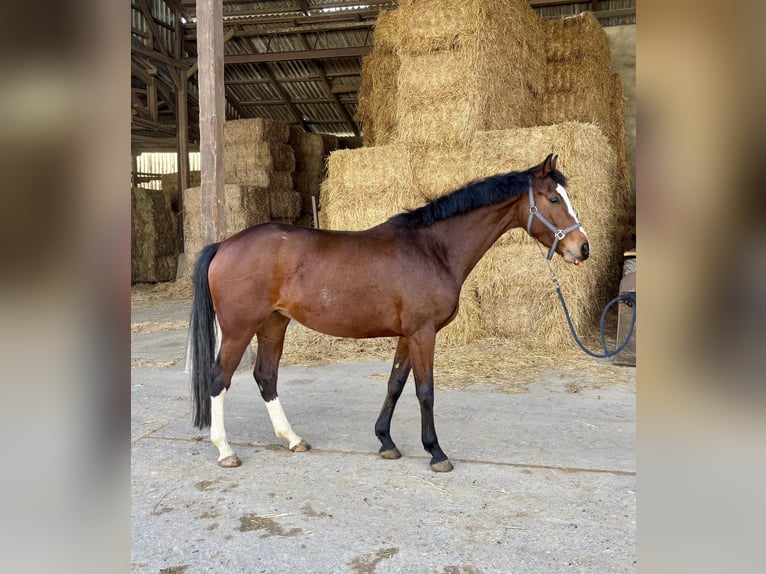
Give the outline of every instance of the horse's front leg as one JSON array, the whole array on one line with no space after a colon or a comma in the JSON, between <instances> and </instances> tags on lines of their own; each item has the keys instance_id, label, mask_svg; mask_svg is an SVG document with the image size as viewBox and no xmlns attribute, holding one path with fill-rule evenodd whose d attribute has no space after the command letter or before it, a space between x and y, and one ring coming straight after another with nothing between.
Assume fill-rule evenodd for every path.
<instances>
[{"instance_id":1,"label":"horse's front leg","mask_svg":"<svg viewBox=\"0 0 766 574\"><path fill-rule=\"evenodd\" d=\"M400 458L401 454L392 440L390 434L390 426L394 410L409 375L411 368L408 345L403 337L399 339L388 384L387 394L380 413L375 425L375 433L381 443L380 456L386 459L395 459Z\"/></svg>"},{"instance_id":2,"label":"horse's front leg","mask_svg":"<svg viewBox=\"0 0 766 574\"><path fill-rule=\"evenodd\" d=\"M422 442L425 450L433 456L430 462L431 469L436 472L448 472L452 470L453 466L439 444L435 429L433 412L434 396L433 366L435 342L435 331L431 329L423 329L408 338L410 356L416 387L416 394L419 401L421 410Z\"/></svg>"}]
</instances>

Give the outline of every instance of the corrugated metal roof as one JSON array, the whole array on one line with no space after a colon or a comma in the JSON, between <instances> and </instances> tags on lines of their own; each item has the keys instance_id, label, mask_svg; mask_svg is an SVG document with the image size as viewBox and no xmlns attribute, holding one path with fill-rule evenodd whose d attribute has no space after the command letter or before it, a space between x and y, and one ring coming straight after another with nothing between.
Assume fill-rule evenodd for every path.
<instances>
[{"instance_id":1,"label":"corrugated metal roof","mask_svg":"<svg viewBox=\"0 0 766 574\"><path fill-rule=\"evenodd\" d=\"M379 10L395 8L396 2L389 0L291 0L234 1L223 0L225 45L225 87L227 118L264 117L300 124L307 130L341 136L359 136L359 126L354 119L357 112L357 92L360 81L362 55L372 48L373 29ZM133 83L134 115L146 114L149 88L142 89L151 78L159 78L157 118L141 117L141 129L133 129L143 143L155 135L167 145L171 145L176 115L172 74L167 67L184 70L196 62L196 0L148 0L154 22L147 21L140 0L132 0L131 22L133 45L134 79ZM542 18L551 18L580 13L597 7L597 15L604 25L635 23L636 0L571 1L527 0ZM197 121L196 73L190 77L190 121ZM179 58L176 46L176 26L180 22L184 30L184 54ZM193 146L196 132L194 128L189 131Z\"/></svg>"}]
</instances>

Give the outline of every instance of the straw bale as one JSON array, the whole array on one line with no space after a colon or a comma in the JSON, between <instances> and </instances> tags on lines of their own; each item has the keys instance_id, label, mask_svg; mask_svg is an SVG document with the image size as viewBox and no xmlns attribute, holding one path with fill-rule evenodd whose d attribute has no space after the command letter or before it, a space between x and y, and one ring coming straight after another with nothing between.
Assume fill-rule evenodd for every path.
<instances>
[{"instance_id":1,"label":"straw bale","mask_svg":"<svg viewBox=\"0 0 766 574\"><path fill-rule=\"evenodd\" d=\"M169 196L171 204L171 209L175 212L179 212L179 202L180 196L178 188L178 173L170 173L161 175L161 185L163 192ZM201 181L201 171L189 171L189 186L199 186Z\"/></svg>"},{"instance_id":2,"label":"straw bale","mask_svg":"<svg viewBox=\"0 0 766 574\"><path fill-rule=\"evenodd\" d=\"M296 161L295 152L292 145L286 144L278 144L260 141L254 141L226 145L224 149L224 170L226 174L237 172L262 171L293 172L296 168Z\"/></svg>"},{"instance_id":3,"label":"straw bale","mask_svg":"<svg viewBox=\"0 0 766 574\"><path fill-rule=\"evenodd\" d=\"M600 87L609 84L611 74L609 61L604 62L598 58L583 58L549 62L546 64L545 87L546 93L559 92L569 92L588 87Z\"/></svg>"},{"instance_id":4,"label":"straw bale","mask_svg":"<svg viewBox=\"0 0 766 574\"><path fill-rule=\"evenodd\" d=\"M385 49L392 51L396 49L400 41L400 28L401 24L400 19L401 10L381 10L377 18L374 28L374 47Z\"/></svg>"},{"instance_id":5,"label":"straw bale","mask_svg":"<svg viewBox=\"0 0 766 574\"><path fill-rule=\"evenodd\" d=\"M510 2L495 0L409 0L400 4L401 30L399 84L396 100L396 132L398 140L434 145L468 144L473 131L539 125L540 97L544 88L545 53L542 26L534 11L522 0Z\"/></svg>"},{"instance_id":6,"label":"straw bale","mask_svg":"<svg viewBox=\"0 0 766 574\"><path fill-rule=\"evenodd\" d=\"M537 28L542 34L542 26L539 18L525 0L400 0L399 5L399 49L411 54L460 49L472 47L486 39L488 43L494 40L502 40L507 41L523 37L525 32ZM500 31L511 31L515 34L503 38L497 35Z\"/></svg>"},{"instance_id":7,"label":"straw bale","mask_svg":"<svg viewBox=\"0 0 766 574\"><path fill-rule=\"evenodd\" d=\"M399 56L389 48L374 48L370 54L364 57L362 61L361 82L358 94L358 110L355 118L362 124L363 139L366 146L385 145L392 142L395 134L396 120L396 103L399 66Z\"/></svg>"},{"instance_id":8,"label":"straw bale","mask_svg":"<svg viewBox=\"0 0 766 574\"><path fill-rule=\"evenodd\" d=\"M272 189L278 191L285 191L293 189L293 174L290 172L274 172L267 170L244 170L236 169L225 174L225 183L230 184Z\"/></svg>"},{"instance_id":9,"label":"straw bale","mask_svg":"<svg viewBox=\"0 0 766 574\"><path fill-rule=\"evenodd\" d=\"M620 264L619 218L615 191L616 157L605 136L596 126L571 122L553 126L480 133L476 135L471 155L475 170L487 175L511 169L524 169L538 163L551 151L559 154L559 169L569 177L569 193L576 212L586 228L591 246L591 257L584 268L577 268L556 258L553 263L558 273L577 332L586 332L596 326L604 304L616 294ZM496 243L478 264L471 275L476 281L484 328L489 335L507 337L528 337L532 332L539 347L552 350L561 345L571 345L571 338L552 286L543 258L531 239L522 230L516 230Z\"/></svg>"},{"instance_id":10,"label":"straw bale","mask_svg":"<svg viewBox=\"0 0 766 574\"><path fill-rule=\"evenodd\" d=\"M415 207L423 202L422 197L416 195L413 185L413 176L407 147L402 144L350 150L337 150L330 155L328 165L328 177L321 186L321 210L320 224L323 228L347 230L362 230L378 224L407 208Z\"/></svg>"},{"instance_id":11,"label":"straw bale","mask_svg":"<svg viewBox=\"0 0 766 574\"><path fill-rule=\"evenodd\" d=\"M592 123L606 129L610 121L610 84L606 83L598 86L591 86L566 92L549 92L544 94L542 103L541 118L542 125L553 125L568 122Z\"/></svg>"},{"instance_id":12,"label":"straw bale","mask_svg":"<svg viewBox=\"0 0 766 574\"><path fill-rule=\"evenodd\" d=\"M470 148L461 146L449 147L434 147L414 144L408 146L414 186L424 198L433 198L443 195L461 187L475 179L472 169Z\"/></svg>"},{"instance_id":13,"label":"straw bale","mask_svg":"<svg viewBox=\"0 0 766 574\"><path fill-rule=\"evenodd\" d=\"M270 220L269 201L269 190L261 187L237 185L224 185L225 203L226 237L231 236L240 231L256 224L265 222ZM203 247L201 201L201 187L190 187L185 190L183 195L184 219L184 250L187 260L186 268L187 274L191 273L198 253Z\"/></svg>"},{"instance_id":14,"label":"straw bale","mask_svg":"<svg viewBox=\"0 0 766 574\"><path fill-rule=\"evenodd\" d=\"M545 36L546 58L549 62L575 59L589 57L601 57L609 66L610 58L610 50L608 37L597 19L592 12L585 12L578 15L543 21L542 24Z\"/></svg>"},{"instance_id":15,"label":"straw bale","mask_svg":"<svg viewBox=\"0 0 766 574\"><path fill-rule=\"evenodd\" d=\"M297 192L289 190L277 191L273 190L269 190L269 209L271 217L276 219L285 220L292 222L301 215L302 207L301 195Z\"/></svg>"},{"instance_id":16,"label":"straw bale","mask_svg":"<svg viewBox=\"0 0 766 574\"><path fill-rule=\"evenodd\" d=\"M299 172L304 171L310 171L314 172L322 170L324 159L324 141L320 134L312 133L308 133L296 126L291 126L290 133L290 142L295 152L295 168L293 171Z\"/></svg>"},{"instance_id":17,"label":"straw bale","mask_svg":"<svg viewBox=\"0 0 766 574\"><path fill-rule=\"evenodd\" d=\"M131 188L131 283L148 282L171 281L175 279L179 252L179 242L176 216L172 211L168 195L162 191L142 188Z\"/></svg>"},{"instance_id":18,"label":"straw bale","mask_svg":"<svg viewBox=\"0 0 766 574\"><path fill-rule=\"evenodd\" d=\"M318 134L321 136L323 143L323 153L325 157L329 155L334 150L338 149L339 145L339 139L337 136L330 134Z\"/></svg>"},{"instance_id":19,"label":"straw bale","mask_svg":"<svg viewBox=\"0 0 766 574\"><path fill-rule=\"evenodd\" d=\"M270 143L287 143L289 136L289 124L279 121L260 118L252 118L248 119L232 120L224 122L224 147L234 144L266 141Z\"/></svg>"}]
</instances>

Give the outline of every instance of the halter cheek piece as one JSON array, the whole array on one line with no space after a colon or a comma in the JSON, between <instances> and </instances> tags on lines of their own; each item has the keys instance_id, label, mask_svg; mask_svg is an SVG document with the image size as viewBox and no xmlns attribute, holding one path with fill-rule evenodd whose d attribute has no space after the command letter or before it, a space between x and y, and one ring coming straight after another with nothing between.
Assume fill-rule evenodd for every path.
<instances>
[{"instance_id":1,"label":"halter cheek piece","mask_svg":"<svg viewBox=\"0 0 766 574\"><path fill-rule=\"evenodd\" d=\"M529 216L526 229L528 234L532 236L531 229L534 218L539 219L554 235L554 241L548 252L546 259L551 260L555 252L558 242L564 238L569 233L582 226L578 222L564 230L558 229L549 222L539 211L535 204L533 191L531 182L530 181L529 194Z\"/></svg>"}]
</instances>

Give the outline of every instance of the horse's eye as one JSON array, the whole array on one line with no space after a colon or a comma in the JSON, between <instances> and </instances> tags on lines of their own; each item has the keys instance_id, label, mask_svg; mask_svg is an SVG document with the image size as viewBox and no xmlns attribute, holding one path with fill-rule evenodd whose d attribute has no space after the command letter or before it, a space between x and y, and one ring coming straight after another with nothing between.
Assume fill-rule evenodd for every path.
<instances>
[{"instance_id":1,"label":"horse's eye","mask_svg":"<svg viewBox=\"0 0 766 574\"><path fill-rule=\"evenodd\" d=\"M556 196L550 196L549 199L550 203L554 204L558 204L560 201L558 197Z\"/></svg>"}]
</instances>

